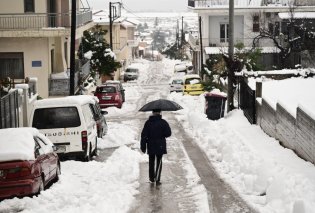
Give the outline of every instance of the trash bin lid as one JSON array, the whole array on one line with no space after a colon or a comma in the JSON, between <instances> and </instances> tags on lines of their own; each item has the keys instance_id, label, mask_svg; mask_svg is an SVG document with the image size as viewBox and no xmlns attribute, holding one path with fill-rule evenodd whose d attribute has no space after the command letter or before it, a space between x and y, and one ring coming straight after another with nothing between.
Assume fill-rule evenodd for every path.
<instances>
[{"instance_id":1,"label":"trash bin lid","mask_svg":"<svg viewBox=\"0 0 315 213\"><path fill-rule=\"evenodd\" d=\"M218 90L213 90L213 91L206 93L205 92L205 97L212 97L225 98L225 99L227 98L227 94Z\"/></svg>"}]
</instances>

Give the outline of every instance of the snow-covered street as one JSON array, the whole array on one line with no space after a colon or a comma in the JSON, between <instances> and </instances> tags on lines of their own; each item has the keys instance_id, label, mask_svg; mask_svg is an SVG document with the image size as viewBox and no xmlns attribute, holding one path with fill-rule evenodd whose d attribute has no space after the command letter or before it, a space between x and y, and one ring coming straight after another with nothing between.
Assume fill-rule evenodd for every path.
<instances>
[{"instance_id":1,"label":"snow-covered street","mask_svg":"<svg viewBox=\"0 0 315 213\"><path fill-rule=\"evenodd\" d=\"M197 146L221 179L222 186L226 182L231 191L235 191L250 208L257 212L270 213L312 213L315 205L315 170L314 165L299 158L290 150L284 148L274 139L268 136L256 125L250 125L240 110L234 110L223 118L217 121L208 120L204 112L205 99L203 95L197 96L184 96L178 93L169 93L168 86L168 81L172 75L175 61L165 59L161 62L152 62L144 60L137 61L140 72L138 80L124 83L126 95L126 101L121 109L113 108L107 108L108 114L106 116L109 129L107 134L103 139L99 139L99 155L89 162L71 161L65 161L61 163L61 173L60 180L37 197L14 198L5 200L0 203L0 212L7 213L15 212L32 213L61 212L65 213L86 212L217 212L219 203L215 201L215 192L210 192L202 174L190 157L191 153L188 145L184 143L185 137L189 139L191 144ZM162 186L152 188L148 182L148 156L139 150L140 133L144 123L150 113L137 112L139 108L148 102L160 98L167 98L180 104L185 109L174 112L163 112L162 117L169 121L173 129L173 136L167 139L168 147L168 153L163 159ZM241 206L232 205L224 207L224 212L246 212ZM211 184L211 176L207 179Z\"/></svg>"}]
</instances>

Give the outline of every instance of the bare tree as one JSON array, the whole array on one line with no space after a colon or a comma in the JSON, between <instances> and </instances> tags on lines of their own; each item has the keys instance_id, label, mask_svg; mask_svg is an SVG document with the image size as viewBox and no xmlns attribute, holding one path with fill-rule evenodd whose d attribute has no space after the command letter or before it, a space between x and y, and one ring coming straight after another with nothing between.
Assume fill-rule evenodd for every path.
<instances>
[{"instance_id":1,"label":"bare tree","mask_svg":"<svg viewBox=\"0 0 315 213\"><path fill-rule=\"evenodd\" d=\"M262 23L259 30L259 34L253 39L253 48L259 46L259 42L263 39L268 39L272 40L273 44L279 49L280 68L291 68L295 65L289 63L292 53L300 54L302 51L315 49L315 29L314 20L302 18L297 16L295 11L298 6L296 5L305 5L307 0L294 0L288 11L289 16L280 23L270 19L265 19L265 23Z\"/></svg>"}]
</instances>

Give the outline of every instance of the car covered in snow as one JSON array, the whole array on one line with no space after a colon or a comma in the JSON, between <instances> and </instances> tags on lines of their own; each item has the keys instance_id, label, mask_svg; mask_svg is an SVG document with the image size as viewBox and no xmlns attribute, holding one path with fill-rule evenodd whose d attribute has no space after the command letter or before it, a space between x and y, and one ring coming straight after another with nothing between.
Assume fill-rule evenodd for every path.
<instances>
[{"instance_id":1,"label":"car covered in snow","mask_svg":"<svg viewBox=\"0 0 315 213\"><path fill-rule=\"evenodd\" d=\"M0 129L0 199L3 199L18 196L18 197L37 194L46 188L51 182L58 181L60 173L60 164L58 156L54 151L54 147L51 141L37 130L34 128L11 128L7 129Z\"/></svg>"}]
</instances>

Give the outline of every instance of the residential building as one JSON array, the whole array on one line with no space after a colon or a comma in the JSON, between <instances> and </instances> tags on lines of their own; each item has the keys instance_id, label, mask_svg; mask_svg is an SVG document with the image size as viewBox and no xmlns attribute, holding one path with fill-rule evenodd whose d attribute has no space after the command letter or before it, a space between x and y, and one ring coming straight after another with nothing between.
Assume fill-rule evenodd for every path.
<instances>
[{"instance_id":1,"label":"residential building","mask_svg":"<svg viewBox=\"0 0 315 213\"><path fill-rule=\"evenodd\" d=\"M52 76L63 76L67 84L62 86L64 90L68 90L69 84L69 79L66 74L70 66L71 4L72 0L0 0L0 79L8 77L12 79L23 79L27 77L37 77L38 81L38 92L41 97L45 98L49 96L52 87L59 88L59 84L52 85ZM92 19L92 11L88 8L84 8L80 0L76 0L77 7L76 16L76 45L78 48L79 40L84 31L94 26ZM78 78L76 78L76 87L78 84ZM69 91L62 91L66 94Z\"/></svg>"},{"instance_id":2,"label":"residential building","mask_svg":"<svg viewBox=\"0 0 315 213\"><path fill-rule=\"evenodd\" d=\"M135 32L136 24L134 21L123 17L120 17L113 21L112 28L112 45L113 51L116 56L116 60L121 63L122 67L115 72L114 79L119 80L122 73L131 62L135 56L137 47L138 47L138 43L134 36ZM93 13L93 21L98 25L104 30L108 32L105 35L105 40L110 44L110 27L109 12L101 10Z\"/></svg>"},{"instance_id":3,"label":"residential building","mask_svg":"<svg viewBox=\"0 0 315 213\"><path fill-rule=\"evenodd\" d=\"M253 43L253 39L257 36L262 25L266 25L265 27L272 27L280 33L284 28L283 21L281 14L289 12L292 7L287 0L235 0L234 19L234 44L239 43L243 43L246 48L251 48ZM201 24L201 28L204 59L205 60L214 54L227 53L229 37L228 33L229 25L229 0L188 0L188 8L198 14L202 21ZM262 49L262 62L265 66L265 69L270 69L273 65L278 63L278 57L277 57L279 50L275 47L271 39L261 39L258 44L258 47ZM314 16L315 6L315 1L299 0L294 7L294 12L308 13L310 16ZM268 25L270 19L275 25Z\"/></svg>"}]
</instances>

